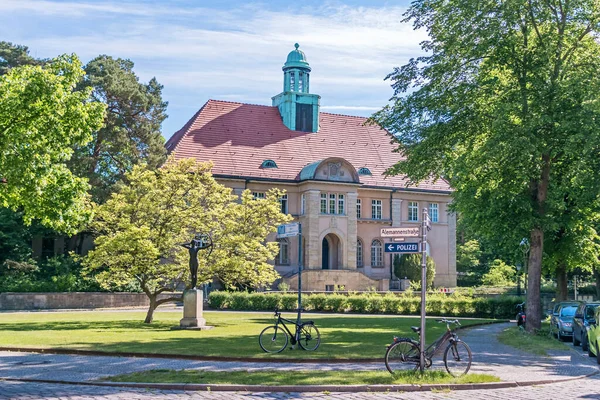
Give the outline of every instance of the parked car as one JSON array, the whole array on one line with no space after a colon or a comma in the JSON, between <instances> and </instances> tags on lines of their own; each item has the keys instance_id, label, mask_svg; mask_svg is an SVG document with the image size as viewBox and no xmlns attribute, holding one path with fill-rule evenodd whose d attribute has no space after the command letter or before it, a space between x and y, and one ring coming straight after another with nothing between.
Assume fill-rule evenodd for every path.
<instances>
[{"instance_id":1,"label":"parked car","mask_svg":"<svg viewBox=\"0 0 600 400\"><path fill-rule=\"evenodd\" d=\"M573 331L573 345L577 346L581 344L584 351L588 351L588 343L587 334L590 324L595 323L595 310L600 304L600 303L587 303L583 302L578 307L574 316L572 329Z\"/></svg>"},{"instance_id":2,"label":"parked car","mask_svg":"<svg viewBox=\"0 0 600 400\"><path fill-rule=\"evenodd\" d=\"M551 323L553 331L556 332L557 337L559 340L563 340L567 337L572 336L572 330L573 318L578 307L580 303L578 302L562 302L558 304L558 308L552 318Z\"/></svg>"},{"instance_id":3,"label":"parked car","mask_svg":"<svg viewBox=\"0 0 600 400\"><path fill-rule=\"evenodd\" d=\"M595 320L593 324L590 324L587 334L588 340L588 355L591 357L596 357L598 365L600 362L600 307L597 307L595 311Z\"/></svg>"}]
</instances>

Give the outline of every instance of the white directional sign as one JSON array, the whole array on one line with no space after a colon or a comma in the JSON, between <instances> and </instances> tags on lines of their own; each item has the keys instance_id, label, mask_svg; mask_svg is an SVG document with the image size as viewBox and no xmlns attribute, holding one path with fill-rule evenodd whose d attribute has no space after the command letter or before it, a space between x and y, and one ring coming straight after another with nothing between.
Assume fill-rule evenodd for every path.
<instances>
[{"instance_id":1,"label":"white directional sign","mask_svg":"<svg viewBox=\"0 0 600 400\"><path fill-rule=\"evenodd\" d=\"M393 228L382 228L380 236L383 237L421 237L420 227L395 227Z\"/></svg>"},{"instance_id":2,"label":"white directional sign","mask_svg":"<svg viewBox=\"0 0 600 400\"><path fill-rule=\"evenodd\" d=\"M289 223L291 224L280 225L278 226L277 231L277 238L283 238L297 236L299 233L299 223Z\"/></svg>"}]
</instances>

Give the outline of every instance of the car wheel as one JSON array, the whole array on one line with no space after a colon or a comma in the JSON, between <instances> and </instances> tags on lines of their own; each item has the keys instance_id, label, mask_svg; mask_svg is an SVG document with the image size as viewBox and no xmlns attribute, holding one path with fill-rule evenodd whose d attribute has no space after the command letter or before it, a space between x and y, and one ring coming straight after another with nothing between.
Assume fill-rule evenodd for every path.
<instances>
[{"instance_id":1,"label":"car wheel","mask_svg":"<svg viewBox=\"0 0 600 400\"><path fill-rule=\"evenodd\" d=\"M594 357L594 352L593 354L591 346L588 342L588 356L591 357L589 358Z\"/></svg>"},{"instance_id":2,"label":"car wheel","mask_svg":"<svg viewBox=\"0 0 600 400\"><path fill-rule=\"evenodd\" d=\"M560 341L564 341L564 336L560 333L562 332L558 331L557 336L558 340Z\"/></svg>"},{"instance_id":3,"label":"car wheel","mask_svg":"<svg viewBox=\"0 0 600 400\"><path fill-rule=\"evenodd\" d=\"M575 331L573 331L572 342L574 347L579 346L581 344L580 340L577 340L576 338Z\"/></svg>"},{"instance_id":4,"label":"car wheel","mask_svg":"<svg viewBox=\"0 0 600 400\"><path fill-rule=\"evenodd\" d=\"M588 351L589 347L588 339L586 334L584 337L582 333L582 341L581 339L582 346L582 350L584 351Z\"/></svg>"},{"instance_id":5,"label":"car wheel","mask_svg":"<svg viewBox=\"0 0 600 400\"><path fill-rule=\"evenodd\" d=\"M597 350L597 357L596 355L597 360L597 364L600 365L600 351Z\"/></svg>"}]
</instances>

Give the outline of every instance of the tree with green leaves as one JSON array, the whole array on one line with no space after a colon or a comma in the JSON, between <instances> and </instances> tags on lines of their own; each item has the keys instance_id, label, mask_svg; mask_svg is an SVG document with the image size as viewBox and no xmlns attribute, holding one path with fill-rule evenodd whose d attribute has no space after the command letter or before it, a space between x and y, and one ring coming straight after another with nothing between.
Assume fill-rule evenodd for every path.
<instances>
[{"instance_id":1,"label":"tree with green leaves","mask_svg":"<svg viewBox=\"0 0 600 400\"><path fill-rule=\"evenodd\" d=\"M147 83L141 83L133 70L134 63L130 60L101 55L90 61L85 67L86 74L78 87L83 90L91 90L93 99L106 105L107 110L103 126L93 133L93 140L81 146L77 146L70 167L77 175L88 178L92 187L91 192L93 200L98 203L104 202L114 190L115 187L135 165L142 163L153 169L159 167L166 160L166 151L164 147L164 139L161 133L161 124L166 118L167 103L162 100L162 87L154 77Z\"/></svg>"},{"instance_id":2,"label":"tree with green leaves","mask_svg":"<svg viewBox=\"0 0 600 400\"><path fill-rule=\"evenodd\" d=\"M53 229L67 233L74 233L88 220L89 212L87 191L89 187L85 179L74 176L66 165L72 155L74 146L83 146L91 140L91 132L98 129L102 123L104 108L102 104L90 101L90 90L75 91L75 87L84 74L81 63L75 55L64 55L52 60L45 66L24 66L13 68L0 77L0 182L0 206L21 211L24 223L28 225L35 219Z\"/></svg>"},{"instance_id":3,"label":"tree with green leaves","mask_svg":"<svg viewBox=\"0 0 600 400\"><path fill-rule=\"evenodd\" d=\"M12 68L27 65L42 65L49 61L34 58L29 55L29 50L27 46L13 44L12 42L0 41L0 75L4 75Z\"/></svg>"},{"instance_id":4,"label":"tree with green leaves","mask_svg":"<svg viewBox=\"0 0 600 400\"><path fill-rule=\"evenodd\" d=\"M425 29L430 36L421 46L429 53L395 70L387 77L393 81L394 102L376 114L373 119L394 134L398 142L398 149L406 158L388 170L389 174L406 174L415 182L433 177L447 179L455 190L453 204L467 225L483 237L499 239L498 244L505 248L516 246L524 236L530 241L527 303L529 331L539 329L541 321L540 286L545 237L559 228L559 215L568 204L564 201L566 194L580 208L588 207L592 196L578 196L577 185L584 184L586 193L599 194L597 165L600 158L600 76L596 71L600 61L600 45L595 39L600 23L600 4L591 0L523 1L449 2L438 0L416 0L405 14L417 29Z\"/></svg>"},{"instance_id":5,"label":"tree with green leaves","mask_svg":"<svg viewBox=\"0 0 600 400\"><path fill-rule=\"evenodd\" d=\"M213 239L214 248L209 258L207 251L199 253L198 284L209 282L216 276L228 284L259 284L275 280L274 268L265 263L277 253L276 246L265 242L267 234L275 232L277 225L290 220L280 212L277 193L269 194L265 200L253 200L246 191L240 204L230 190L217 183L210 173L211 164L198 164L193 158L176 162L172 160L156 171L143 166L135 166L126 176L127 182L103 204L98 206L92 228L96 235L95 248L82 260L88 273L94 273L100 285L107 289L136 282L151 301L145 322L150 324L157 305L182 299L180 295L159 299L161 293L173 290L178 282L190 282L189 253L182 245L189 242L198 233L209 233Z\"/></svg>"},{"instance_id":6,"label":"tree with green leaves","mask_svg":"<svg viewBox=\"0 0 600 400\"><path fill-rule=\"evenodd\" d=\"M411 286L420 288L422 276L422 254L403 254L397 258L395 257L394 268L394 274L398 277L402 278L405 277L411 281ZM426 263L426 270L427 288L429 289L433 287L435 276L435 263L432 257L427 256Z\"/></svg>"}]
</instances>

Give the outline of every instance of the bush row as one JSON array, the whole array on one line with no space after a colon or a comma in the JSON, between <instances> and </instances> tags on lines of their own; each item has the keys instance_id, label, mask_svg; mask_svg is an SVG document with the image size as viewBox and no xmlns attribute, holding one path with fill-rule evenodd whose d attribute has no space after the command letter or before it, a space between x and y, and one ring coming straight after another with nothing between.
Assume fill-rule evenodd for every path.
<instances>
[{"instance_id":1,"label":"bush row","mask_svg":"<svg viewBox=\"0 0 600 400\"><path fill-rule=\"evenodd\" d=\"M421 302L419 296L400 295L389 293L384 295L372 294L335 294L307 294L302 297L303 308L310 311L350 312L367 313L383 313L405 315L419 315ZM504 296L492 298L473 298L462 296L432 294L427 297L426 312L432 315L454 317L465 317L498 318L503 319L515 317L517 304L524 300L515 296ZM210 308L244 311L268 311L276 309L291 311L297 308L297 295L281 293L257 293L213 291L208 298Z\"/></svg>"}]
</instances>

